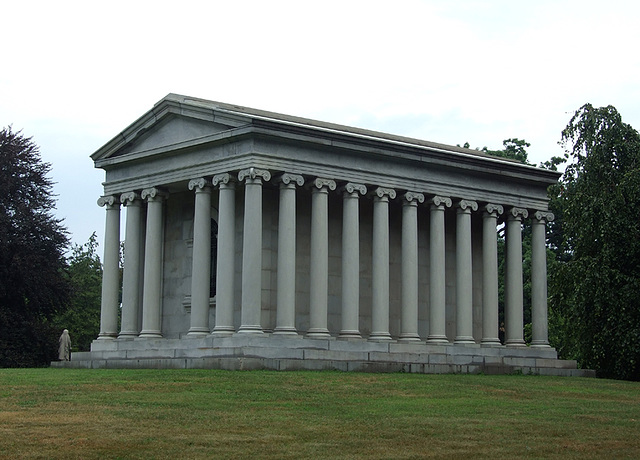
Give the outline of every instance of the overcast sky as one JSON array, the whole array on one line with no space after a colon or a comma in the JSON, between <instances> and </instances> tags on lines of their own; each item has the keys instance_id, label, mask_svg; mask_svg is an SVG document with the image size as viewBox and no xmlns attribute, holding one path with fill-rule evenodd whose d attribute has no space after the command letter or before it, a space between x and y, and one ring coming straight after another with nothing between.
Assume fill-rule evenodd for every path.
<instances>
[{"instance_id":1,"label":"overcast sky","mask_svg":"<svg viewBox=\"0 0 640 460\"><path fill-rule=\"evenodd\" d=\"M57 215L63 217L75 243L84 243L95 230L102 244L105 211L95 204L102 191L103 171L94 169L89 156L170 92L451 144L470 143L472 147L501 148L503 139L518 137L530 141L530 160L537 164L563 152L557 143L573 112L587 101L597 106L615 105L627 123L640 130L640 1L491 0L377 1L159 1L20 1L3 3L0 33L0 126L12 125L39 144L44 161L50 162L58 200Z\"/></svg>"}]
</instances>

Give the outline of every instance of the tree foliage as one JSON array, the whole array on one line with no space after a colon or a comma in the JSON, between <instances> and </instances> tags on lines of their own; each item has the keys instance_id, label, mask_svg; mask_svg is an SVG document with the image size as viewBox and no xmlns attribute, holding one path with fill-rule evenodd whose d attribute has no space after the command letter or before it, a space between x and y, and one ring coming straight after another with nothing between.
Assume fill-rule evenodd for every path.
<instances>
[{"instance_id":1,"label":"tree foliage","mask_svg":"<svg viewBox=\"0 0 640 460\"><path fill-rule=\"evenodd\" d=\"M640 135L630 125L623 123L620 115L613 106L597 108L587 103L578 110L562 133L562 142L570 162L551 202L553 211L560 214L562 225L562 236L554 240L560 264L553 270L550 285L551 305L556 315L553 325L562 329L563 343L560 351L577 359L582 366L595 369L604 377L640 380Z\"/></svg>"},{"instance_id":2,"label":"tree foliage","mask_svg":"<svg viewBox=\"0 0 640 460\"><path fill-rule=\"evenodd\" d=\"M41 160L38 147L33 141L8 127L0 130L0 367L19 367L45 365L57 356L57 341L61 331L54 330L51 323L52 317L64 309L69 293L69 288L65 272L65 249L68 242L67 233L61 221L50 214L55 205L52 190L52 181L48 176L51 166Z\"/></svg>"},{"instance_id":3,"label":"tree foliage","mask_svg":"<svg viewBox=\"0 0 640 460\"><path fill-rule=\"evenodd\" d=\"M83 245L74 244L70 255L67 260L69 281L71 286L71 294L66 310L55 317L54 322L58 329L68 329L72 339L72 351L89 351L91 343L98 336L100 328L100 316L102 265L97 250L98 246L97 237L95 231Z\"/></svg>"},{"instance_id":4,"label":"tree foliage","mask_svg":"<svg viewBox=\"0 0 640 460\"><path fill-rule=\"evenodd\" d=\"M504 150L490 150L486 147L483 147L482 152L495 156L519 161L525 164L529 164L528 159L528 155L526 148L530 147L530 144L524 140L516 138L511 138L503 141Z\"/></svg>"}]
</instances>

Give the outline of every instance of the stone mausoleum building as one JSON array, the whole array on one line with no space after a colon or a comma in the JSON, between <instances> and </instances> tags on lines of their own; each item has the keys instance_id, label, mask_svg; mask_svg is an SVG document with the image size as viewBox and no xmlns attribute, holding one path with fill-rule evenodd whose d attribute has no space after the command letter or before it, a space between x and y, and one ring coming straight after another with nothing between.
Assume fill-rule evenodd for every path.
<instances>
[{"instance_id":1,"label":"stone mausoleum building","mask_svg":"<svg viewBox=\"0 0 640 460\"><path fill-rule=\"evenodd\" d=\"M104 195L97 202L107 210L100 333L90 352L74 353L68 367L121 367L323 369L419 372L521 372L561 375L583 375L573 361L560 361L548 342L545 225L554 218L548 209L546 188L557 181L558 173L483 154L477 151L194 98L170 94L91 156L97 167L105 170ZM532 225L532 343L526 346L523 333L522 223L528 219ZM499 339L497 228L506 226L504 345ZM118 261L121 239L125 245L122 286Z\"/></svg>"}]
</instances>

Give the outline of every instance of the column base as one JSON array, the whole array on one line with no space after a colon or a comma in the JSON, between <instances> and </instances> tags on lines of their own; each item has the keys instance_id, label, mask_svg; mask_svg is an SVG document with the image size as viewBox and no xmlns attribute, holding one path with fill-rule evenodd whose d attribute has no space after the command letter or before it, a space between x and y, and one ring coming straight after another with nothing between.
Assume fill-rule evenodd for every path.
<instances>
[{"instance_id":1,"label":"column base","mask_svg":"<svg viewBox=\"0 0 640 460\"><path fill-rule=\"evenodd\" d=\"M211 333L212 336L222 337L229 336L233 335L236 332L234 328L230 326L216 326Z\"/></svg>"},{"instance_id":2,"label":"column base","mask_svg":"<svg viewBox=\"0 0 640 460\"><path fill-rule=\"evenodd\" d=\"M160 331L141 331L139 335L140 338L162 338L162 335Z\"/></svg>"},{"instance_id":3,"label":"column base","mask_svg":"<svg viewBox=\"0 0 640 460\"><path fill-rule=\"evenodd\" d=\"M297 336L298 334L297 330L293 327L276 327L273 332L273 335Z\"/></svg>"},{"instance_id":4,"label":"column base","mask_svg":"<svg viewBox=\"0 0 640 460\"><path fill-rule=\"evenodd\" d=\"M401 333L398 339L398 342L417 342L422 341L417 333Z\"/></svg>"},{"instance_id":5,"label":"column base","mask_svg":"<svg viewBox=\"0 0 640 460\"><path fill-rule=\"evenodd\" d=\"M503 345L502 344L498 338L485 338L487 339L482 339L481 344L482 347L500 347Z\"/></svg>"},{"instance_id":6,"label":"column base","mask_svg":"<svg viewBox=\"0 0 640 460\"><path fill-rule=\"evenodd\" d=\"M306 336L307 338L318 339L323 339L330 338L331 334L329 333L328 329L324 328L313 328L308 330Z\"/></svg>"},{"instance_id":7,"label":"column base","mask_svg":"<svg viewBox=\"0 0 640 460\"><path fill-rule=\"evenodd\" d=\"M357 330L341 330L338 337L340 339L360 339L362 338L360 332Z\"/></svg>"},{"instance_id":8,"label":"column base","mask_svg":"<svg viewBox=\"0 0 640 460\"><path fill-rule=\"evenodd\" d=\"M454 341L454 344L459 345L471 344L475 344L476 343L472 336L462 336L460 337L456 337Z\"/></svg>"},{"instance_id":9,"label":"column base","mask_svg":"<svg viewBox=\"0 0 640 460\"><path fill-rule=\"evenodd\" d=\"M551 348L550 344L546 341L532 341L531 346L533 348Z\"/></svg>"},{"instance_id":10,"label":"column base","mask_svg":"<svg viewBox=\"0 0 640 460\"><path fill-rule=\"evenodd\" d=\"M391 341L392 339L389 333L387 332L372 332L367 340L373 342Z\"/></svg>"},{"instance_id":11,"label":"column base","mask_svg":"<svg viewBox=\"0 0 640 460\"><path fill-rule=\"evenodd\" d=\"M261 326L259 325L241 325L237 332L239 334L264 334L264 332Z\"/></svg>"},{"instance_id":12,"label":"column base","mask_svg":"<svg viewBox=\"0 0 640 460\"><path fill-rule=\"evenodd\" d=\"M112 340L117 338L117 334L115 333L100 333L97 339L98 340Z\"/></svg>"},{"instance_id":13,"label":"column base","mask_svg":"<svg viewBox=\"0 0 640 460\"><path fill-rule=\"evenodd\" d=\"M201 328L192 328L188 331L187 336L190 337L203 337L209 334L211 332L207 329Z\"/></svg>"},{"instance_id":14,"label":"column base","mask_svg":"<svg viewBox=\"0 0 640 460\"><path fill-rule=\"evenodd\" d=\"M136 338L139 336L139 332L135 331L124 331L120 333L117 338L120 339L129 339Z\"/></svg>"},{"instance_id":15,"label":"column base","mask_svg":"<svg viewBox=\"0 0 640 460\"><path fill-rule=\"evenodd\" d=\"M510 340L507 340L505 344L506 346L511 347L526 347L526 344L523 339L514 339Z\"/></svg>"},{"instance_id":16,"label":"column base","mask_svg":"<svg viewBox=\"0 0 640 460\"><path fill-rule=\"evenodd\" d=\"M429 344L448 344L450 343L446 336L442 335L432 335L427 338L426 343Z\"/></svg>"}]
</instances>

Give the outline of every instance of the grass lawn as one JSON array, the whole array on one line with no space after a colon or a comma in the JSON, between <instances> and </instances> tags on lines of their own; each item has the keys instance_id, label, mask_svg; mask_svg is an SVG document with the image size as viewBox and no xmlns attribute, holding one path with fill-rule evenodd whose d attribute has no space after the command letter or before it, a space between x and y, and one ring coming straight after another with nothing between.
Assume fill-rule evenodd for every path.
<instances>
[{"instance_id":1,"label":"grass lawn","mask_svg":"<svg viewBox=\"0 0 640 460\"><path fill-rule=\"evenodd\" d=\"M640 383L593 379L516 376L372 374L327 372L224 371L214 370L132 370L0 369L0 458L122 458L133 459L172 458L468 458L640 458Z\"/></svg>"}]
</instances>

